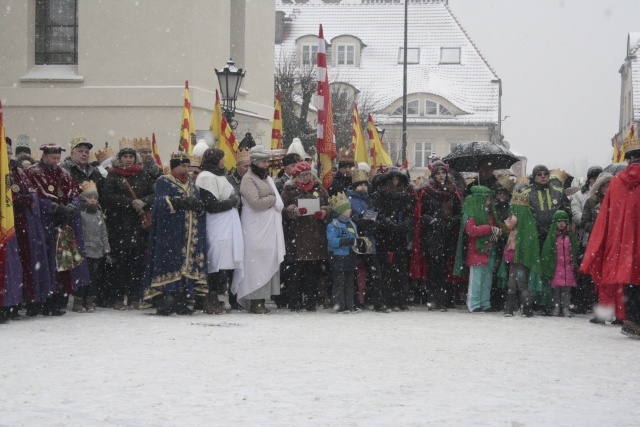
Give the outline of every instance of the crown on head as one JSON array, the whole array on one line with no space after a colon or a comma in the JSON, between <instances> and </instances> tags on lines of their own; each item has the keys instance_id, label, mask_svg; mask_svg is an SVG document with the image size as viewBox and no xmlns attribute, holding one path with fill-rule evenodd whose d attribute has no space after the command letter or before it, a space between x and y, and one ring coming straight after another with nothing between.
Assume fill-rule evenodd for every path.
<instances>
[{"instance_id":1,"label":"crown on head","mask_svg":"<svg viewBox=\"0 0 640 427\"><path fill-rule=\"evenodd\" d=\"M126 148L130 148L131 149L136 150L136 144L134 139L128 138L121 138L119 142L119 149L121 150Z\"/></svg>"},{"instance_id":2,"label":"crown on head","mask_svg":"<svg viewBox=\"0 0 640 427\"><path fill-rule=\"evenodd\" d=\"M97 161L96 152L94 151L90 151L88 161L89 163L93 163L93 162Z\"/></svg>"},{"instance_id":3,"label":"crown on head","mask_svg":"<svg viewBox=\"0 0 640 427\"><path fill-rule=\"evenodd\" d=\"M95 151L96 160L100 163L104 162L107 159L113 156L114 154L113 149L110 147L105 147L104 149L100 150L100 149Z\"/></svg>"},{"instance_id":4,"label":"crown on head","mask_svg":"<svg viewBox=\"0 0 640 427\"><path fill-rule=\"evenodd\" d=\"M244 161L250 161L250 149L241 148L239 150L238 148L236 160L237 162Z\"/></svg>"},{"instance_id":5,"label":"crown on head","mask_svg":"<svg viewBox=\"0 0 640 427\"><path fill-rule=\"evenodd\" d=\"M350 150L345 147L342 147L339 152L338 158L340 163L341 162L349 162L354 163L354 153Z\"/></svg>"},{"instance_id":6,"label":"crown on head","mask_svg":"<svg viewBox=\"0 0 640 427\"><path fill-rule=\"evenodd\" d=\"M97 189L96 184L91 180L87 180L89 181L84 181L80 186L80 187L82 194L90 192L96 192L97 194Z\"/></svg>"},{"instance_id":7,"label":"crown on head","mask_svg":"<svg viewBox=\"0 0 640 427\"><path fill-rule=\"evenodd\" d=\"M624 142L623 143L623 149L624 153L628 153L628 152L636 150L640 150L640 138L634 135L632 138L625 138Z\"/></svg>"},{"instance_id":8,"label":"crown on head","mask_svg":"<svg viewBox=\"0 0 640 427\"><path fill-rule=\"evenodd\" d=\"M134 141L135 146L138 151L143 149L148 150L152 150L151 140L147 137L143 137L145 138L135 138Z\"/></svg>"},{"instance_id":9,"label":"crown on head","mask_svg":"<svg viewBox=\"0 0 640 427\"><path fill-rule=\"evenodd\" d=\"M511 204L514 205L519 205L529 207L529 198L527 194L523 194L518 192L514 192L512 195L511 200Z\"/></svg>"},{"instance_id":10,"label":"crown on head","mask_svg":"<svg viewBox=\"0 0 640 427\"><path fill-rule=\"evenodd\" d=\"M16 147L29 147L29 141L30 139L28 135L24 134L21 134L17 136L16 141Z\"/></svg>"},{"instance_id":11,"label":"crown on head","mask_svg":"<svg viewBox=\"0 0 640 427\"><path fill-rule=\"evenodd\" d=\"M550 175L549 179L558 179L563 185L564 183L568 177L568 173L565 171L561 169L554 169L550 171Z\"/></svg>"},{"instance_id":12,"label":"crown on head","mask_svg":"<svg viewBox=\"0 0 640 427\"><path fill-rule=\"evenodd\" d=\"M190 159L189 155L186 152L182 151L179 151L171 153L170 159L173 160L185 160Z\"/></svg>"},{"instance_id":13,"label":"crown on head","mask_svg":"<svg viewBox=\"0 0 640 427\"><path fill-rule=\"evenodd\" d=\"M200 167L202 162L202 156L196 155L191 155L190 157L189 155L190 162L190 166L193 166Z\"/></svg>"},{"instance_id":14,"label":"crown on head","mask_svg":"<svg viewBox=\"0 0 640 427\"><path fill-rule=\"evenodd\" d=\"M332 209L333 210L338 212L342 209L340 208L346 205L350 206L350 202L345 193L344 192L340 192L335 195L330 197L329 200L330 205Z\"/></svg>"},{"instance_id":15,"label":"crown on head","mask_svg":"<svg viewBox=\"0 0 640 427\"><path fill-rule=\"evenodd\" d=\"M351 181L354 183L359 183L363 182L368 181L368 173L363 170L358 170L353 170L352 173L352 177Z\"/></svg>"}]
</instances>

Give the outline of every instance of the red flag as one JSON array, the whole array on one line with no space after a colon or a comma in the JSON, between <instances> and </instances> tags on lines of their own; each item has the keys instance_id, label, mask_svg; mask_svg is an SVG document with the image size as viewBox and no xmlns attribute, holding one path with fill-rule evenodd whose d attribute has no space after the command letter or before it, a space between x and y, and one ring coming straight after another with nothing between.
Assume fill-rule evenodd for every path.
<instances>
[{"instance_id":1,"label":"red flag","mask_svg":"<svg viewBox=\"0 0 640 427\"><path fill-rule=\"evenodd\" d=\"M282 149L282 123L281 100L280 91L277 91L274 112L272 128L271 143L271 149Z\"/></svg>"},{"instance_id":2,"label":"red flag","mask_svg":"<svg viewBox=\"0 0 640 427\"><path fill-rule=\"evenodd\" d=\"M320 178L326 190L332 185L332 164L337 155L335 138L333 126L333 118L327 69L327 65L325 49L325 41L323 37L323 29L320 23L318 39L317 62L318 83L317 102L317 142L316 149L320 166Z\"/></svg>"}]
</instances>

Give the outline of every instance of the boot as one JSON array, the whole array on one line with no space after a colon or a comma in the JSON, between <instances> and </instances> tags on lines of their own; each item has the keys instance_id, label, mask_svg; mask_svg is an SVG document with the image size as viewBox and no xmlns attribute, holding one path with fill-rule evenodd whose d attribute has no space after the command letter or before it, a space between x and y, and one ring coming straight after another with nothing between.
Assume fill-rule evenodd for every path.
<instances>
[{"instance_id":1,"label":"boot","mask_svg":"<svg viewBox=\"0 0 640 427\"><path fill-rule=\"evenodd\" d=\"M175 308L176 302L173 293L168 292L164 292L164 293L157 305L157 309L156 314L162 316L169 316L175 313Z\"/></svg>"},{"instance_id":2,"label":"boot","mask_svg":"<svg viewBox=\"0 0 640 427\"><path fill-rule=\"evenodd\" d=\"M557 317L562 317L561 309L560 305L556 304L555 304L552 312L552 316Z\"/></svg>"},{"instance_id":3,"label":"boot","mask_svg":"<svg viewBox=\"0 0 640 427\"><path fill-rule=\"evenodd\" d=\"M531 297L527 296L522 298L522 315L525 317L533 317L533 305Z\"/></svg>"},{"instance_id":4,"label":"boot","mask_svg":"<svg viewBox=\"0 0 640 427\"><path fill-rule=\"evenodd\" d=\"M504 317L512 317L514 308L516 294L506 294L506 299L504 311Z\"/></svg>"},{"instance_id":5,"label":"boot","mask_svg":"<svg viewBox=\"0 0 640 427\"><path fill-rule=\"evenodd\" d=\"M562 310L562 316L570 318L573 317L573 314L568 307L563 307Z\"/></svg>"},{"instance_id":6,"label":"boot","mask_svg":"<svg viewBox=\"0 0 640 427\"><path fill-rule=\"evenodd\" d=\"M26 311L26 315L29 317L34 317L41 313L42 311L42 306L40 303L36 302L26 303L27 310Z\"/></svg>"},{"instance_id":7,"label":"boot","mask_svg":"<svg viewBox=\"0 0 640 427\"><path fill-rule=\"evenodd\" d=\"M183 291L176 292L175 298L176 304L176 314L181 315L191 315L195 312L189 308L187 304L187 295L186 290L181 290Z\"/></svg>"},{"instance_id":8,"label":"boot","mask_svg":"<svg viewBox=\"0 0 640 427\"><path fill-rule=\"evenodd\" d=\"M225 313L226 311L220 304L217 293L212 293L210 292L205 298L203 302L203 312L207 314L211 314L220 315Z\"/></svg>"},{"instance_id":9,"label":"boot","mask_svg":"<svg viewBox=\"0 0 640 427\"><path fill-rule=\"evenodd\" d=\"M85 312L87 311L85 307L84 306L84 301L82 297L78 295L74 295L74 298L72 308L72 312L81 313Z\"/></svg>"},{"instance_id":10,"label":"boot","mask_svg":"<svg viewBox=\"0 0 640 427\"><path fill-rule=\"evenodd\" d=\"M250 312L254 314L267 314L271 311L265 308L263 301L265 300L251 300Z\"/></svg>"},{"instance_id":11,"label":"boot","mask_svg":"<svg viewBox=\"0 0 640 427\"><path fill-rule=\"evenodd\" d=\"M85 306L86 310L88 313L92 313L95 312L95 301L96 297L94 296L89 296L85 298Z\"/></svg>"},{"instance_id":12,"label":"boot","mask_svg":"<svg viewBox=\"0 0 640 427\"><path fill-rule=\"evenodd\" d=\"M65 296L60 297L58 293L57 293L52 296L46 300L43 306L42 314L45 316L61 316L67 313L60 308L61 301Z\"/></svg>"}]
</instances>

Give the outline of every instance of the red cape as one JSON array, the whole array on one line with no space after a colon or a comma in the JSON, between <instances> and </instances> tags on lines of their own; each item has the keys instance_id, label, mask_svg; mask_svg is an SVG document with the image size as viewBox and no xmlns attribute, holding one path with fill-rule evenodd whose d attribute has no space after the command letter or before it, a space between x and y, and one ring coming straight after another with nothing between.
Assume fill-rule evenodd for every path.
<instances>
[{"instance_id":1,"label":"red cape","mask_svg":"<svg viewBox=\"0 0 640 427\"><path fill-rule=\"evenodd\" d=\"M640 163L636 163L629 166L622 172L611 180L610 185L604 199L590 237L580 271L590 275L596 284L606 286L632 284L640 286Z\"/></svg>"}]
</instances>

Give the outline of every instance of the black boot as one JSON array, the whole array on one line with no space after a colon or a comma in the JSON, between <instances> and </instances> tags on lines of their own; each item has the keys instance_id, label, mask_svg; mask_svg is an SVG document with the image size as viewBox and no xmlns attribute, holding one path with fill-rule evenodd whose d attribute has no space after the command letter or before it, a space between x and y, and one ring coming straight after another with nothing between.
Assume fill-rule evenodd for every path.
<instances>
[{"instance_id":1,"label":"black boot","mask_svg":"<svg viewBox=\"0 0 640 427\"><path fill-rule=\"evenodd\" d=\"M3 307L0 307L0 324L7 323L9 320L8 309Z\"/></svg>"},{"instance_id":2,"label":"black boot","mask_svg":"<svg viewBox=\"0 0 640 427\"><path fill-rule=\"evenodd\" d=\"M509 294L509 292L506 296L506 299L504 311L504 317L512 317L514 308L516 295L514 294Z\"/></svg>"},{"instance_id":3,"label":"black boot","mask_svg":"<svg viewBox=\"0 0 640 427\"><path fill-rule=\"evenodd\" d=\"M175 312L179 315L191 315L195 312L189 308L187 304L187 295L186 290L182 289L184 290L177 291L175 297L176 305L175 303L176 308Z\"/></svg>"},{"instance_id":4,"label":"black boot","mask_svg":"<svg viewBox=\"0 0 640 427\"><path fill-rule=\"evenodd\" d=\"M156 314L162 316L169 316L177 311L175 307L176 303L175 298L173 293L169 292L164 292L157 304L157 309Z\"/></svg>"},{"instance_id":5,"label":"black boot","mask_svg":"<svg viewBox=\"0 0 640 427\"><path fill-rule=\"evenodd\" d=\"M62 292L58 292L46 300L43 306L42 314L45 316L61 316L67 313L62 309L65 300L65 296Z\"/></svg>"},{"instance_id":6,"label":"black boot","mask_svg":"<svg viewBox=\"0 0 640 427\"><path fill-rule=\"evenodd\" d=\"M29 317L34 317L42 313L42 306L40 303L36 302L31 302L33 303L27 303L26 306L26 315Z\"/></svg>"},{"instance_id":7,"label":"black boot","mask_svg":"<svg viewBox=\"0 0 640 427\"><path fill-rule=\"evenodd\" d=\"M529 296L523 296L522 299L522 315L525 317L533 317L533 305L532 298Z\"/></svg>"}]
</instances>

